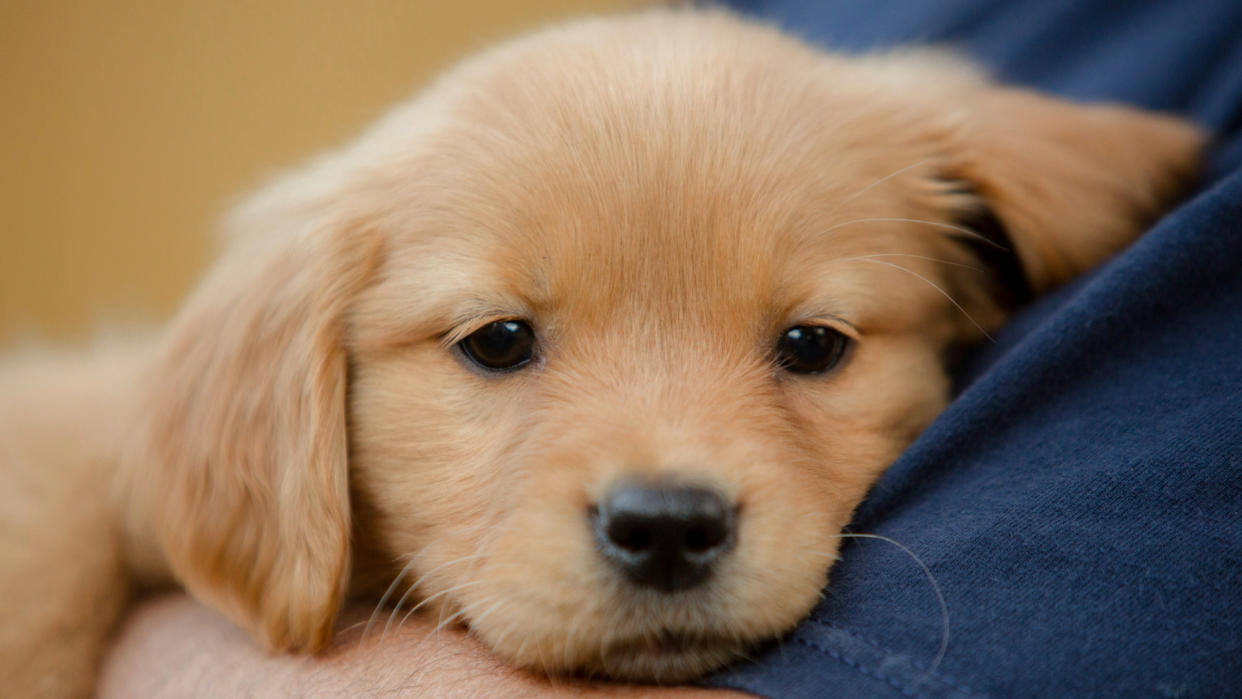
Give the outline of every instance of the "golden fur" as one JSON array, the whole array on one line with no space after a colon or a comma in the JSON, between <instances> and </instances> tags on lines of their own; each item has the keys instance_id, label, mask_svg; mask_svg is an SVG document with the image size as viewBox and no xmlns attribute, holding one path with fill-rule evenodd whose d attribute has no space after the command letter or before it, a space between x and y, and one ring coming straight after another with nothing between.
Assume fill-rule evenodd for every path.
<instances>
[{"instance_id":1,"label":"golden fur","mask_svg":"<svg viewBox=\"0 0 1242 699\"><path fill-rule=\"evenodd\" d=\"M809 612L825 583L841 529L876 478L949 401L946 357L999 325L1010 308L967 223L991 214L1003 224L1031 289L1042 292L1088 269L1132 240L1194 174L1202 137L1184 122L1123 107L1076 105L993 84L964 64L928 51L843 59L722 13L659 11L573 23L506 43L459 66L349 146L269 186L229 220L229 249L163 335L150 347L77 361L13 364L4 373L0 412L2 550L0 684L21 694L81 694L129 587L176 581L275 649L314 652L328 641L344 596L394 591L464 623L511 662L552 672L675 681L718 667L755 641L781 634ZM640 473L711 485L742 507L737 544L705 586L670 595L631 587L599 561L584 512L610 484ZM526 318L539 336L534 365L502 376L471 370L451 345L489 321ZM771 349L784 328L812 321L854 338L844 364L823 376L793 375L774 366ZM670 635L698 641L670 646Z\"/></svg>"}]
</instances>

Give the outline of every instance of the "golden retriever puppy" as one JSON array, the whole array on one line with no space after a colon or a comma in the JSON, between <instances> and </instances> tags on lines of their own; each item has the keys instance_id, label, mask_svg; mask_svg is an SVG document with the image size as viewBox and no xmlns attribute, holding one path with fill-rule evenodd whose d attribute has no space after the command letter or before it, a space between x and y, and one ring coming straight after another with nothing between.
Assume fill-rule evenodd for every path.
<instances>
[{"instance_id":1,"label":"golden retriever puppy","mask_svg":"<svg viewBox=\"0 0 1242 699\"><path fill-rule=\"evenodd\" d=\"M827 581L841 528L882 471L948 403L947 359L998 326L1015 304L1085 271L1133 240L1195 173L1202 137L1184 122L1123 107L1077 105L994 84L963 64L928 51L844 58L719 12L655 11L572 23L506 43L462 64L350 145L271 185L229 220L229 250L165 332L147 347L89 359L9 367L0 406L0 457L3 461L0 683L23 694L88 692L95 660L129 588L176 581L275 650L316 651L330 638L342 599L354 593L463 624L510 662L553 674L589 673L627 680L683 681L724 665L755 642L782 634L809 612Z\"/></svg>"}]
</instances>

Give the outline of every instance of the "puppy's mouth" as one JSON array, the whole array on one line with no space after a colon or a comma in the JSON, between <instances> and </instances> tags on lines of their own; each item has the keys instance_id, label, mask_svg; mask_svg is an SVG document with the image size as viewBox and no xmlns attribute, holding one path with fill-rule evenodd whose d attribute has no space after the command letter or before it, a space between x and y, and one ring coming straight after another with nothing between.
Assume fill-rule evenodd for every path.
<instances>
[{"instance_id":1,"label":"puppy's mouth","mask_svg":"<svg viewBox=\"0 0 1242 699\"><path fill-rule=\"evenodd\" d=\"M724 665L741 656L747 644L736 636L708 632L662 629L653 633L611 641L603 649L601 656L601 669L614 678L658 682L677 682L696 677Z\"/></svg>"}]
</instances>

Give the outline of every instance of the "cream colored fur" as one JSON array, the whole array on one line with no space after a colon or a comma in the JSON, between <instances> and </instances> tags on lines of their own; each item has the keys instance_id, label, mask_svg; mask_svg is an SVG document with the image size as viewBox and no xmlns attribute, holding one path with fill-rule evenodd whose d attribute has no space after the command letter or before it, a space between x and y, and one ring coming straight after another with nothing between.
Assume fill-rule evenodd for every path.
<instances>
[{"instance_id":1,"label":"cream colored fur","mask_svg":"<svg viewBox=\"0 0 1242 699\"><path fill-rule=\"evenodd\" d=\"M926 51L846 59L721 13L658 11L576 22L512 41L463 63L352 144L267 187L228 221L229 249L158 341L130 352L7 366L0 381L0 610L0 682L10 696L83 694L130 589L176 581L276 650L315 652L330 638L341 599L351 592L376 598L389 586L446 618L457 618L511 662L553 673L587 672L627 679L685 680L723 664L753 643L788 630L811 609L827 579L841 528L877 477L950 399L945 357L999 325L1010 309L961 223L990 211L1005 226L1032 289L1042 292L1088 269L1132 240L1193 177L1202 137L1183 122L1118 106L1081 106L998 86L956 60ZM737 546L706 586L670 596L630 587L598 558L584 512L611 483L641 473L709 483L742 506ZM452 344L489 321L525 318L540 337L536 363L518 372L490 377L470 368ZM792 375L773 365L772 349L783 330L799 323L825 323L854 339L844 364L823 376ZM675 649L660 644L670 634L700 640Z\"/></svg>"}]
</instances>

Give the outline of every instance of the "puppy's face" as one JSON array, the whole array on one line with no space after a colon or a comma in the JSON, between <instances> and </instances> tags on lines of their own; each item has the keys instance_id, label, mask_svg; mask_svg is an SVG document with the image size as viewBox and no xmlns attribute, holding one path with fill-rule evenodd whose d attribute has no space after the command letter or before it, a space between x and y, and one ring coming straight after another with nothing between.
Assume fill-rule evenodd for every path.
<instances>
[{"instance_id":1,"label":"puppy's face","mask_svg":"<svg viewBox=\"0 0 1242 699\"><path fill-rule=\"evenodd\" d=\"M288 242L264 232L243 263L287 305L309 295L311 311L255 314L250 336L234 339L253 358L253 329L277 318L295 327L268 337L298 346L263 365L276 374L310 364L310 379L290 378L316 439L332 428L316 459L319 488L340 488L329 518L304 506L303 524L278 525L305 553L252 553L202 540L163 542L187 585L280 646L316 646L341 590L342 527L352 527L363 547L361 578L466 624L507 658L552 672L598 672L621 678L673 680L694 676L729 661L749 644L790 629L816 602L838 547L838 534L878 475L941 410L949 397L945 362L955 348L986 336L1022 292L1042 290L1080 272L1129 240L1192 169L1198 136L1177 122L1119 109L1074 107L998 88L938 57L841 60L724 16L661 13L585 24L527 38L462 66L415 104L395 112L357 146L269 193L252 214L255 229L295 219L312 274L289 262ZM281 555L299 571L287 584L258 591L254 561L276 568ZM283 523L295 497L287 475L264 511ZM272 429L300 429L284 416Z\"/></svg>"},{"instance_id":2,"label":"puppy's face","mask_svg":"<svg viewBox=\"0 0 1242 699\"><path fill-rule=\"evenodd\" d=\"M743 114L744 105L688 115L683 125L660 125L643 120L644 97L637 91L522 136L523 153L484 148L457 160L451 180L430 164L410 176L429 179L442 204L399 223L376 279L355 306L351 395L352 477L361 504L360 524L393 560L415 558L408 584L424 576L413 595L472 623L480 636L523 664L670 679L729 659L743 641L777 634L808 612L824 584L840 531L871 482L946 403L943 355L951 342L979 332L942 290L989 282L963 245L949 240L951 214L923 201L935 195L935 182L918 191L921 171L865 192L865 187L930 155L919 152L852 155L838 134L771 122L779 113ZM448 130L441 140L454 145L480 138L471 128L504 130L527 115L518 113ZM613 114L612 125L590 119L593 110Z\"/></svg>"}]
</instances>

